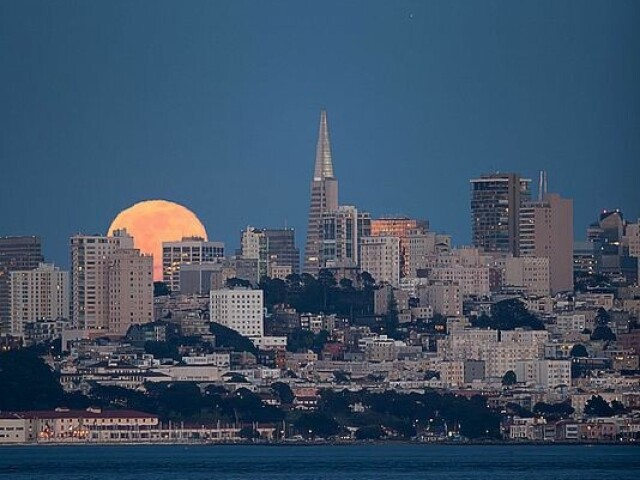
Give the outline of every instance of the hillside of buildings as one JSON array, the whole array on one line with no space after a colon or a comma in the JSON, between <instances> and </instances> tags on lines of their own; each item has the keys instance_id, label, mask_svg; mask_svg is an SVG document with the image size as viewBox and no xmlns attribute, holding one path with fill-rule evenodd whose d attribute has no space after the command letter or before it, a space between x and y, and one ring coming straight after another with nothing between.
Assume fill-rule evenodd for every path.
<instances>
[{"instance_id":1,"label":"hillside of buildings","mask_svg":"<svg viewBox=\"0 0 640 480\"><path fill-rule=\"evenodd\" d=\"M123 227L102 235L74 234L69 240L70 271L45 263L39 236L0 237L0 442L38 441L183 440L222 441L252 438L268 441L291 439L412 439L416 441L466 441L483 439L516 441L637 442L640 436L640 221L630 221L618 210L603 210L585 230L584 240L574 239L573 200L547 191L546 173L541 172L537 198L532 195L532 180L515 173L489 173L470 180L471 245L458 247L450 235L434 230L426 219L397 215L375 218L363 208L340 204L329 141L327 119L323 110L309 204L308 226L303 250L297 246L294 228L246 228L240 232L239 248L231 253L223 243L199 236L157 239L155 258Z\"/></svg>"}]
</instances>

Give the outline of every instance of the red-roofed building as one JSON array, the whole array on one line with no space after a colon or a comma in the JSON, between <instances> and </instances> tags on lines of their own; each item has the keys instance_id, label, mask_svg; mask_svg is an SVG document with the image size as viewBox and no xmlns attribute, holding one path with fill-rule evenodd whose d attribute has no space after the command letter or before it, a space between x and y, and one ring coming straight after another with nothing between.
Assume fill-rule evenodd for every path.
<instances>
[{"instance_id":1,"label":"red-roofed building","mask_svg":"<svg viewBox=\"0 0 640 480\"><path fill-rule=\"evenodd\" d=\"M148 437L149 430L158 429L159 421L156 415L130 410L103 410L90 408L86 410L78 410L58 409L50 411L39 411L7 412L0 414L0 443L18 443L48 441L115 441L142 440Z\"/></svg>"}]
</instances>

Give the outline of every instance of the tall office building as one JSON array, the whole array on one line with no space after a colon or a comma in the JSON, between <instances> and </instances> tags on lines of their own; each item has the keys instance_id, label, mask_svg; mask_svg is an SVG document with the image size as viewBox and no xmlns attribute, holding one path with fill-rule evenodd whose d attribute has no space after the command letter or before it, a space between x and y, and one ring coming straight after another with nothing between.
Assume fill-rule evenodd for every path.
<instances>
[{"instance_id":1,"label":"tall office building","mask_svg":"<svg viewBox=\"0 0 640 480\"><path fill-rule=\"evenodd\" d=\"M303 271L316 276L321 266L322 232L322 217L324 213L336 211L338 207L338 182L334 175L327 122L326 110L322 110L321 114L313 180L311 184L311 195Z\"/></svg>"},{"instance_id":2,"label":"tall office building","mask_svg":"<svg viewBox=\"0 0 640 480\"><path fill-rule=\"evenodd\" d=\"M409 241L409 235L413 233L424 232L428 231L429 227L429 222L425 220L412 219L404 216L396 216L392 217L386 217L371 220L371 236L394 236L399 238L400 242L400 272L402 277L409 276L409 261L408 257Z\"/></svg>"},{"instance_id":3,"label":"tall office building","mask_svg":"<svg viewBox=\"0 0 640 480\"><path fill-rule=\"evenodd\" d=\"M162 263L163 267L163 282L167 284L171 291L175 292L179 291L180 285L180 266L183 264L197 264L216 261L214 260L224 257L224 243L218 242L206 241L200 237L186 237L179 241L162 243L163 255Z\"/></svg>"},{"instance_id":4,"label":"tall office building","mask_svg":"<svg viewBox=\"0 0 640 480\"><path fill-rule=\"evenodd\" d=\"M51 264L42 263L34 270L22 270L11 272L10 296L11 302L11 335L23 336L25 323L47 320L69 319L69 272L63 271Z\"/></svg>"},{"instance_id":5,"label":"tall office building","mask_svg":"<svg viewBox=\"0 0 640 480\"><path fill-rule=\"evenodd\" d=\"M283 228L279 229L263 229L266 240L266 246L268 262L269 267L268 272L269 276L273 276L273 270L277 267L290 267L291 272L295 274L299 274L300 253L299 249L295 246L295 232L293 228Z\"/></svg>"},{"instance_id":6,"label":"tall office building","mask_svg":"<svg viewBox=\"0 0 640 480\"><path fill-rule=\"evenodd\" d=\"M518 173L497 174L482 175L480 178L471 180L472 241L474 246L481 248L488 252L501 252L519 255L519 230L520 210L521 204L530 200L530 179L521 178Z\"/></svg>"},{"instance_id":7,"label":"tall office building","mask_svg":"<svg viewBox=\"0 0 640 480\"><path fill-rule=\"evenodd\" d=\"M43 260L40 238L35 236L16 236L14 237L0 237L0 334L8 334L11 329L11 307L10 292L11 272L16 271L34 270Z\"/></svg>"},{"instance_id":8,"label":"tall office building","mask_svg":"<svg viewBox=\"0 0 640 480\"><path fill-rule=\"evenodd\" d=\"M266 276L272 277L275 270L284 268L295 274L299 274L299 250L295 245L295 234L294 229L290 228L274 229L258 229L249 226L241 233L241 248L238 253L242 258L249 259L254 259L258 261L258 266L259 278Z\"/></svg>"},{"instance_id":9,"label":"tall office building","mask_svg":"<svg viewBox=\"0 0 640 480\"><path fill-rule=\"evenodd\" d=\"M549 257L549 269L550 287L552 295L561 291L573 291L573 201L553 194L545 194L541 200L534 202L527 202L522 205L520 215L520 256L539 257Z\"/></svg>"},{"instance_id":10,"label":"tall office building","mask_svg":"<svg viewBox=\"0 0 640 480\"><path fill-rule=\"evenodd\" d=\"M633 223L630 229L620 210L616 209L611 211L605 210L600 214L599 221L590 225L587 231L587 239L593 244L596 257L597 273L612 276L622 276L632 283L638 280L638 258L631 253L637 253L635 248L628 235L633 235Z\"/></svg>"},{"instance_id":11,"label":"tall office building","mask_svg":"<svg viewBox=\"0 0 640 480\"><path fill-rule=\"evenodd\" d=\"M339 206L337 210L330 212L325 212L322 217L323 229L321 259L320 264L322 268L329 267L355 267L360 265L360 240L371 235L371 219L369 213L360 211L354 206Z\"/></svg>"}]
</instances>

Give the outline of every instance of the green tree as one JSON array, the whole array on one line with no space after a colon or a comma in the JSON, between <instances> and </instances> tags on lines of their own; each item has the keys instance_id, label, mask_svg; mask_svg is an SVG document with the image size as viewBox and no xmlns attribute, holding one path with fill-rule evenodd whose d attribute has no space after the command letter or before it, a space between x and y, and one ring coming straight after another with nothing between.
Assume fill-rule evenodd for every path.
<instances>
[{"instance_id":1,"label":"green tree","mask_svg":"<svg viewBox=\"0 0 640 480\"><path fill-rule=\"evenodd\" d=\"M287 350L293 352L305 352L309 350L313 349L314 343L314 334L308 330L296 329L288 335L287 344Z\"/></svg>"},{"instance_id":2,"label":"green tree","mask_svg":"<svg viewBox=\"0 0 640 480\"><path fill-rule=\"evenodd\" d=\"M239 433L241 438L249 440L252 440L260 438L260 434L251 426L246 426L241 429Z\"/></svg>"},{"instance_id":3,"label":"green tree","mask_svg":"<svg viewBox=\"0 0 640 480\"><path fill-rule=\"evenodd\" d=\"M595 319L595 322L597 326L606 326L610 321L610 315L608 311L602 307L600 307L597 312Z\"/></svg>"},{"instance_id":4,"label":"green tree","mask_svg":"<svg viewBox=\"0 0 640 480\"><path fill-rule=\"evenodd\" d=\"M347 278L341 278L339 282L340 289L352 291L354 290L353 281Z\"/></svg>"},{"instance_id":5,"label":"green tree","mask_svg":"<svg viewBox=\"0 0 640 480\"><path fill-rule=\"evenodd\" d=\"M597 325L590 337L590 339L596 341L600 340L605 341L616 341L616 335L612 332L611 328L605 325Z\"/></svg>"},{"instance_id":6,"label":"green tree","mask_svg":"<svg viewBox=\"0 0 640 480\"><path fill-rule=\"evenodd\" d=\"M507 386L515 385L517 382L517 377L514 371L510 370L503 375L502 380L502 385Z\"/></svg>"},{"instance_id":7,"label":"green tree","mask_svg":"<svg viewBox=\"0 0 640 480\"><path fill-rule=\"evenodd\" d=\"M397 334L397 330L399 325L399 319L398 304L393 291L393 288L389 288L388 299L387 298L388 304L387 312L384 319L384 333L388 335L393 338L395 338Z\"/></svg>"},{"instance_id":8,"label":"green tree","mask_svg":"<svg viewBox=\"0 0 640 480\"><path fill-rule=\"evenodd\" d=\"M248 280L235 277L231 277L233 278L228 278L225 283L228 289L229 288L237 288L237 287L250 289L252 286L251 282Z\"/></svg>"},{"instance_id":9,"label":"green tree","mask_svg":"<svg viewBox=\"0 0 640 480\"><path fill-rule=\"evenodd\" d=\"M336 435L339 430L339 426L333 417L321 412L303 412L294 423L294 427L300 432L300 434L307 438L321 437L326 438Z\"/></svg>"},{"instance_id":10,"label":"green tree","mask_svg":"<svg viewBox=\"0 0 640 480\"><path fill-rule=\"evenodd\" d=\"M65 395L58 379L58 375L52 371L36 353L30 349L22 349L0 353L0 411L41 410L51 409L65 405Z\"/></svg>"},{"instance_id":11,"label":"green tree","mask_svg":"<svg viewBox=\"0 0 640 480\"><path fill-rule=\"evenodd\" d=\"M281 382L276 382L271 385L271 389L278 398L282 404L286 404L289 405L293 403L295 396L289 385L285 383Z\"/></svg>"},{"instance_id":12,"label":"green tree","mask_svg":"<svg viewBox=\"0 0 640 480\"><path fill-rule=\"evenodd\" d=\"M181 382L168 385L164 388L159 389L156 399L160 416L166 419L177 420L185 420L195 418L199 416L202 403L202 399L200 391L195 383L187 382Z\"/></svg>"},{"instance_id":13,"label":"green tree","mask_svg":"<svg viewBox=\"0 0 640 480\"><path fill-rule=\"evenodd\" d=\"M586 348L584 345L580 344L575 344L572 348L570 352L570 356L576 358L584 357L588 357L588 353Z\"/></svg>"},{"instance_id":14,"label":"green tree","mask_svg":"<svg viewBox=\"0 0 640 480\"><path fill-rule=\"evenodd\" d=\"M599 396L592 396L591 399L586 402L584 410L584 414L591 416L605 417L609 417L614 415L614 411L612 407L602 397L598 395Z\"/></svg>"},{"instance_id":15,"label":"green tree","mask_svg":"<svg viewBox=\"0 0 640 480\"><path fill-rule=\"evenodd\" d=\"M549 404L543 402L539 402L534 405L533 412L537 415L543 416L546 419L556 421L561 419L570 417L575 411L569 402Z\"/></svg>"},{"instance_id":16,"label":"green tree","mask_svg":"<svg viewBox=\"0 0 640 480\"><path fill-rule=\"evenodd\" d=\"M165 296L170 295L171 291L169 287L165 282L160 281L157 281L153 282L153 289L154 287L153 296L156 297L161 296Z\"/></svg>"},{"instance_id":17,"label":"green tree","mask_svg":"<svg viewBox=\"0 0 640 480\"><path fill-rule=\"evenodd\" d=\"M628 412L628 410L622 403L617 400L613 400L611 403L611 407L613 412L613 415L620 415L624 414Z\"/></svg>"},{"instance_id":18,"label":"green tree","mask_svg":"<svg viewBox=\"0 0 640 480\"><path fill-rule=\"evenodd\" d=\"M360 281L362 284L364 289L374 290L376 282L372 275L368 272L364 271L360 273L359 277Z\"/></svg>"},{"instance_id":19,"label":"green tree","mask_svg":"<svg viewBox=\"0 0 640 480\"><path fill-rule=\"evenodd\" d=\"M534 315L529 312L523 302L518 299L508 299L496 303L491 306L491 316L482 315L471 321L475 327L482 328L489 328L503 330L512 330L516 328L529 328L535 330L544 330L544 324Z\"/></svg>"},{"instance_id":20,"label":"green tree","mask_svg":"<svg viewBox=\"0 0 640 480\"><path fill-rule=\"evenodd\" d=\"M171 343L167 342L151 341L147 341L144 345L145 353L153 355L157 359L170 358L176 360L180 360L180 355L178 351L177 346Z\"/></svg>"},{"instance_id":21,"label":"green tree","mask_svg":"<svg viewBox=\"0 0 640 480\"><path fill-rule=\"evenodd\" d=\"M361 440L379 440L384 434L382 427L378 424L374 424L372 425L366 425L361 427L357 430L355 435L356 439Z\"/></svg>"},{"instance_id":22,"label":"green tree","mask_svg":"<svg viewBox=\"0 0 640 480\"><path fill-rule=\"evenodd\" d=\"M264 300L265 306L269 309L273 308L274 305L278 304L287 303L287 289L285 281L281 279L274 279L267 277L262 277L259 283L259 287L264 293Z\"/></svg>"},{"instance_id":23,"label":"green tree","mask_svg":"<svg viewBox=\"0 0 640 480\"><path fill-rule=\"evenodd\" d=\"M257 349L251 341L234 330L231 329L216 322L210 322L210 332L215 335L216 346L230 348L234 350L234 351L243 352L257 353Z\"/></svg>"}]
</instances>

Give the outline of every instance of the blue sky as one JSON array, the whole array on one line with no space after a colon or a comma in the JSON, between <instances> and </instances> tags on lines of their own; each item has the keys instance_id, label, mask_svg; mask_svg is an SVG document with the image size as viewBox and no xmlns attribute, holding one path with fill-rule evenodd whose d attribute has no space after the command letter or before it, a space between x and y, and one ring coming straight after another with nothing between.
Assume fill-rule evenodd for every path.
<instances>
[{"instance_id":1,"label":"blue sky","mask_svg":"<svg viewBox=\"0 0 640 480\"><path fill-rule=\"evenodd\" d=\"M574 199L576 237L580 237L602 208L621 208L628 219L640 217L640 3L632 1L321 1L6 1L0 2L0 165L2 169L0 235L41 234L47 259L68 265L68 237L75 232L104 233L117 212L142 199L163 198L184 204L200 217L213 239L226 241L230 253L238 246L240 230L249 224L259 227L295 226L299 247L303 246L320 108L327 108L336 174L339 178L341 203L353 204L376 215L399 213L429 219L434 230L452 233L456 245L470 242L469 179L490 171L516 171L536 179L540 168L549 171L549 189Z\"/></svg>"}]
</instances>

